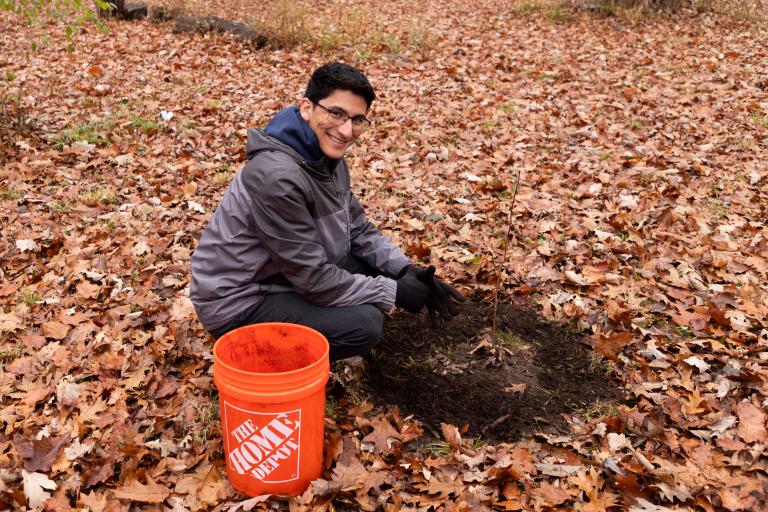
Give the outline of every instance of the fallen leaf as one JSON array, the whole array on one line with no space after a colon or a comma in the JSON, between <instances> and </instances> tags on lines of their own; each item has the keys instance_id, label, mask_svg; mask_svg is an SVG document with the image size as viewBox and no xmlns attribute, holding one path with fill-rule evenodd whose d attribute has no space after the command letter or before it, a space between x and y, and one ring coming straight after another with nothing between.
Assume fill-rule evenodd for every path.
<instances>
[{"instance_id":1,"label":"fallen leaf","mask_svg":"<svg viewBox=\"0 0 768 512\"><path fill-rule=\"evenodd\" d=\"M736 405L735 410L739 420L737 428L737 433L741 439L748 443L757 442L763 442L768 440L768 431L766 431L766 413L759 408L748 402L741 402Z\"/></svg>"},{"instance_id":2,"label":"fallen leaf","mask_svg":"<svg viewBox=\"0 0 768 512\"><path fill-rule=\"evenodd\" d=\"M574 271L570 270L566 270L564 273L565 277L569 282L582 286L586 286L590 283L585 278Z\"/></svg>"},{"instance_id":3,"label":"fallen leaf","mask_svg":"<svg viewBox=\"0 0 768 512\"><path fill-rule=\"evenodd\" d=\"M511 386L503 388L503 391L508 393L515 394L522 394L526 391L527 387L527 384L521 383L517 384L512 384Z\"/></svg>"},{"instance_id":4,"label":"fallen leaf","mask_svg":"<svg viewBox=\"0 0 768 512\"><path fill-rule=\"evenodd\" d=\"M125 484L115 489L115 498L144 503L161 503L171 494L171 490L161 484L157 484L147 477L148 483L146 484L141 483L134 477L129 477Z\"/></svg>"},{"instance_id":5,"label":"fallen leaf","mask_svg":"<svg viewBox=\"0 0 768 512\"><path fill-rule=\"evenodd\" d=\"M453 425L440 422L440 425L443 436L449 446L454 449L458 449L462 445L462 440L461 435L457 427Z\"/></svg>"},{"instance_id":6,"label":"fallen leaf","mask_svg":"<svg viewBox=\"0 0 768 512\"><path fill-rule=\"evenodd\" d=\"M45 337L49 339L60 340L65 339L68 333L69 333L70 327L60 322L54 321L46 322L41 324L42 332Z\"/></svg>"},{"instance_id":7,"label":"fallen leaf","mask_svg":"<svg viewBox=\"0 0 768 512\"><path fill-rule=\"evenodd\" d=\"M540 487L533 490L534 501L536 508L545 507L553 507L563 503L572 497L562 489L556 487L546 481L543 481Z\"/></svg>"},{"instance_id":8,"label":"fallen leaf","mask_svg":"<svg viewBox=\"0 0 768 512\"><path fill-rule=\"evenodd\" d=\"M70 380L72 379L65 378L60 381L56 388L56 392L57 402L63 406L70 407L77 404L82 391L80 385Z\"/></svg>"},{"instance_id":9,"label":"fallen leaf","mask_svg":"<svg viewBox=\"0 0 768 512\"><path fill-rule=\"evenodd\" d=\"M41 249L40 245L33 240L29 239L21 239L16 241L16 247L22 252L39 252Z\"/></svg>"},{"instance_id":10,"label":"fallen leaf","mask_svg":"<svg viewBox=\"0 0 768 512\"><path fill-rule=\"evenodd\" d=\"M373 443L377 451L382 452L388 451L391 447L391 442L399 439L399 433L385 416L380 415L371 420L370 424L373 428L372 432L371 432L363 438L363 441L369 443Z\"/></svg>"},{"instance_id":11,"label":"fallen leaf","mask_svg":"<svg viewBox=\"0 0 768 512\"><path fill-rule=\"evenodd\" d=\"M45 474L37 472L28 472L22 468L21 473L24 493L27 499L27 503L30 508L35 509L42 507L46 500L51 497L51 493L46 491L54 491L57 487L56 483L52 480L48 478Z\"/></svg>"},{"instance_id":12,"label":"fallen leaf","mask_svg":"<svg viewBox=\"0 0 768 512\"><path fill-rule=\"evenodd\" d=\"M21 319L13 313L0 313L0 332L11 332L21 327L22 323Z\"/></svg>"},{"instance_id":13,"label":"fallen leaf","mask_svg":"<svg viewBox=\"0 0 768 512\"><path fill-rule=\"evenodd\" d=\"M35 371L37 359L35 356L24 356L12 361L4 366L4 370L10 374L21 375L25 375L30 374Z\"/></svg>"},{"instance_id":14,"label":"fallen leaf","mask_svg":"<svg viewBox=\"0 0 768 512\"><path fill-rule=\"evenodd\" d=\"M90 494L81 492L77 503L88 508L91 512L101 512L105 510L108 502L106 495L97 491L92 490Z\"/></svg>"}]
</instances>

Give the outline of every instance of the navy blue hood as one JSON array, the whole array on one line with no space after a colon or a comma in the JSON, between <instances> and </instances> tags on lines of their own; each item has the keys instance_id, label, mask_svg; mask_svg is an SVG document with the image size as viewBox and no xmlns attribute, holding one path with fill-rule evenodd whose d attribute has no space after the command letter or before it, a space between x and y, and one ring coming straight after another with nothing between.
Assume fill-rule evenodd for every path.
<instances>
[{"instance_id":1,"label":"navy blue hood","mask_svg":"<svg viewBox=\"0 0 768 512\"><path fill-rule=\"evenodd\" d=\"M280 141L289 146L305 159L308 161L315 162L321 160L324 155L319 145L319 141L307 122L302 119L298 106L293 106L284 109L277 114L270 122L264 130L265 135L272 137Z\"/></svg>"}]
</instances>

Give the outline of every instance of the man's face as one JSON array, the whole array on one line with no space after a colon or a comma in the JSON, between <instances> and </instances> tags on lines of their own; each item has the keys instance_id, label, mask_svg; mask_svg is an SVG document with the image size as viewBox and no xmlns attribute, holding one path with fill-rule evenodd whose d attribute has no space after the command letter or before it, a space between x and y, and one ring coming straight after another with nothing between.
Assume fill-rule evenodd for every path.
<instances>
[{"instance_id":1,"label":"man's face","mask_svg":"<svg viewBox=\"0 0 768 512\"><path fill-rule=\"evenodd\" d=\"M364 98L350 91L344 90L335 90L331 95L317 102L323 107L315 105L307 98L302 99L300 103L300 112L303 119L309 124L319 141L320 148L327 157L334 159L342 158L347 149L353 144L360 134L353 129L351 120L347 120L344 124L338 125L332 121L326 109L342 111L351 117L367 114L367 105Z\"/></svg>"}]
</instances>

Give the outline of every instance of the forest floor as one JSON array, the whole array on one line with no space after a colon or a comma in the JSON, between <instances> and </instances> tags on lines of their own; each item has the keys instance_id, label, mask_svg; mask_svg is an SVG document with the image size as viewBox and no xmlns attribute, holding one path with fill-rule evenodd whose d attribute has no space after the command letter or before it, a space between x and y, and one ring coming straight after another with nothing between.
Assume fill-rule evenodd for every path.
<instances>
[{"instance_id":1,"label":"forest floor","mask_svg":"<svg viewBox=\"0 0 768 512\"><path fill-rule=\"evenodd\" d=\"M0 508L108 510L633 510L760 510L768 507L768 379L768 47L762 22L706 13L628 20L510 1L441 2L430 0L313 2L274 2L257 13L245 2L197 3L217 9L198 13L251 22L294 48L253 47L234 35L174 33L174 21L108 21L106 32L85 24L74 37L74 52L65 52L64 26L53 22L25 28L12 14L0 14L0 209ZM336 365L326 407L324 472L300 497L244 497L227 482L217 394L212 382L212 340L200 326L187 296L190 255L228 183L244 163L245 132L301 98L310 71L334 59L363 68L375 87L374 125L348 153L354 189L372 221L406 250L413 261L434 265L469 298L459 317L439 328L405 312L386 319L383 340L365 360Z\"/></svg>"}]
</instances>

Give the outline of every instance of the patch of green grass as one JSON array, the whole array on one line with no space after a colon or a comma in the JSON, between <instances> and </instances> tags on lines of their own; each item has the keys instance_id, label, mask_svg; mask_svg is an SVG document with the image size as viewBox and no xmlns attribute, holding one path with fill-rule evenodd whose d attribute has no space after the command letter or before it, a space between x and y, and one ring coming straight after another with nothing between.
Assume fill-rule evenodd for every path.
<instances>
[{"instance_id":1,"label":"patch of green grass","mask_svg":"<svg viewBox=\"0 0 768 512\"><path fill-rule=\"evenodd\" d=\"M698 0L694 1L688 0L593 0L587 4L596 12L605 16L618 16L633 19L643 16L654 16L661 12L677 12L683 9L692 8L700 13L707 12L713 12L723 14L744 21L751 21L757 23L763 20L764 16L762 10L764 3L760 0Z\"/></svg>"},{"instance_id":2,"label":"patch of green grass","mask_svg":"<svg viewBox=\"0 0 768 512\"><path fill-rule=\"evenodd\" d=\"M564 7L556 5L552 5L547 8L546 12L546 16L549 21L555 23L566 23L572 21L574 18L573 12L570 10Z\"/></svg>"},{"instance_id":3,"label":"patch of green grass","mask_svg":"<svg viewBox=\"0 0 768 512\"><path fill-rule=\"evenodd\" d=\"M336 397L332 395L326 395L325 406L325 416L329 418L334 418L336 415L338 407L338 401Z\"/></svg>"},{"instance_id":4,"label":"patch of green grass","mask_svg":"<svg viewBox=\"0 0 768 512\"><path fill-rule=\"evenodd\" d=\"M751 122L757 124L761 126L768 126L768 114L764 114L763 112L755 110L750 113L748 117Z\"/></svg>"},{"instance_id":5,"label":"patch of green grass","mask_svg":"<svg viewBox=\"0 0 768 512\"><path fill-rule=\"evenodd\" d=\"M436 37L427 29L418 27L413 27L407 34L407 38L408 46L413 47L416 51L421 61L426 61L436 46L438 41Z\"/></svg>"},{"instance_id":6,"label":"patch of green grass","mask_svg":"<svg viewBox=\"0 0 768 512\"><path fill-rule=\"evenodd\" d=\"M362 48L355 51L355 59L361 63L366 64L372 60L375 56L375 53L371 50L366 48Z\"/></svg>"},{"instance_id":7,"label":"patch of green grass","mask_svg":"<svg viewBox=\"0 0 768 512\"><path fill-rule=\"evenodd\" d=\"M474 451L481 448L485 445L485 442L478 438L477 438L469 440L468 449Z\"/></svg>"},{"instance_id":8,"label":"patch of green grass","mask_svg":"<svg viewBox=\"0 0 768 512\"><path fill-rule=\"evenodd\" d=\"M544 406L548 405L551 401L559 398L562 392L562 391L558 385L553 391L543 390L549 394L549 398L544 402Z\"/></svg>"},{"instance_id":9,"label":"patch of green grass","mask_svg":"<svg viewBox=\"0 0 768 512\"><path fill-rule=\"evenodd\" d=\"M641 182L646 183L653 181L654 177L653 173L649 172L641 172L638 174L638 178Z\"/></svg>"},{"instance_id":10,"label":"patch of green grass","mask_svg":"<svg viewBox=\"0 0 768 512\"><path fill-rule=\"evenodd\" d=\"M81 192L78 196L78 201L79 203L89 207L95 207L101 205L118 204L118 200L116 194L112 191L99 188L90 188Z\"/></svg>"},{"instance_id":11,"label":"patch of green grass","mask_svg":"<svg viewBox=\"0 0 768 512\"><path fill-rule=\"evenodd\" d=\"M457 147L460 143L460 139L457 134L453 136L448 138L443 141L445 145Z\"/></svg>"},{"instance_id":12,"label":"patch of green grass","mask_svg":"<svg viewBox=\"0 0 768 512\"><path fill-rule=\"evenodd\" d=\"M17 76L15 72L9 70L5 72L4 77L3 75L4 80L9 82L13 81L16 77Z\"/></svg>"},{"instance_id":13,"label":"patch of green grass","mask_svg":"<svg viewBox=\"0 0 768 512\"><path fill-rule=\"evenodd\" d=\"M498 330L497 328L494 338L496 343L503 347L512 348L524 353L531 351L532 345L515 333L503 330Z\"/></svg>"},{"instance_id":14,"label":"patch of green grass","mask_svg":"<svg viewBox=\"0 0 768 512\"><path fill-rule=\"evenodd\" d=\"M29 306L32 306L42 301L43 298L41 294L35 290L27 288L22 288L18 293L18 297L19 301Z\"/></svg>"},{"instance_id":15,"label":"patch of green grass","mask_svg":"<svg viewBox=\"0 0 768 512\"><path fill-rule=\"evenodd\" d=\"M729 210L723 203L718 200L712 199L708 203L708 208L712 210L719 218L724 218L728 216Z\"/></svg>"},{"instance_id":16,"label":"patch of green grass","mask_svg":"<svg viewBox=\"0 0 768 512\"><path fill-rule=\"evenodd\" d=\"M588 357L588 369L590 373L597 374L609 378L617 374L617 370L615 364L611 361L603 356L594 352L591 352Z\"/></svg>"},{"instance_id":17,"label":"patch of green grass","mask_svg":"<svg viewBox=\"0 0 768 512\"><path fill-rule=\"evenodd\" d=\"M21 96L13 96L6 94L0 94L0 142L10 143L18 135L28 133L34 128L35 123L30 114L29 109L23 105ZM3 160L2 155L0 155L0 160Z\"/></svg>"},{"instance_id":18,"label":"patch of green grass","mask_svg":"<svg viewBox=\"0 0 768 512\"><path fill-rule=\"evenodd\" d=\"M398 36L395 32L384 30L378 30L372 33L370 41L373 46L392 55L400 53L401 49L401 44Z\"/></svg>"},{"instance_id":19,"label":"patch of green grass","mask_svg":"<svg viewBox=\"0 0 768 512\"><path fill-rule=\"evenodd\" d=\"M195 404L196 413L195 420L197 427L194 432L193 437L198 444L202 444L214 437L217 436L220 428L220 413L218 393L214 390L209 390L207 400L202 401Z\"/></svg>"},{"instance_id":20,"label":"patch of green grass","mask_svg":"<svg viewBox=\"0 0 768 512\"><path fill-rule=\"evenodd\" d=\"M322 55L327 55L338 48L343 44L343 38L338 32L328 29L321 32L315 39L315 46Z\"/></svg>"},{"instance_id":21,"label":"patch of green grass","mask_svg":"<svg viewBox=\"0 0 768 512\"><path fill-rule=\"evenodd\" d=\"M146 119L136 116L131 121L129 124L129 127L139 130L145 133L150 133L158 128L158 123L155 121L150 119Z\"/></svg>"},{"instance_id":22,"label":"patch of green grass","mask_svg":"<svg viewBox=\"0 0 768 512\"><path fill-rule=\"evenodd\" d=\"M609 416L617 416L620 412L616 405L612 403L597 399L595 402L583 405L575 410L574 414L585 422L588 422L594 419Z\"/></svg>"},{"instance_id":23,"label":"patch of green grass","mask_svg":"<svg viewBox=\"0 0 768 512\"><path fill-rule=\"evenodd\" d=\"M289 49L312 40L312 35L306 23L310 13L309 8L299 3L286 0L279 0L269 9L263 9L262 17L251 20L251 24L257 32L265 36L270 47L281 49Z\"/></svg>"},{"instance_id":24,"label":"patch of green grass","mask_svg":"<svg viewBox=\"0 0 768 512\"><path fill-rule=\"evenodd\" d=\"M642 124L639 120L632 118L634 119L630 119L628 123L629 127L633 130L637 130L641 129L643 125Z\"/></svg>"},{"instance_id":25,"label":"patch of green grass","mask_svg":"<svg viewBox=\"0 0 768 512\"><path fill-rule=\"evenodd\" d=\"M451 451L451 447L447 442L443 441L435 441L428 444L424 448L435 456L443 456L448 455Z\"/></svg>"},{"instance_id":26,"label":"patch of green grass","mask_svg":"<svg viewBox=\"0 0 768 512\"><path fill-rule=\"evenodd\" d=\"M51 212L56 215L60 215L66 213L70 210L70 206L66 203L59 200L55 200L50 204L49 208Z\"/></svg>"},{"instance_id":27,"label":"patch of green grass","mask_svg":"<svg viewBox=\"0 0 768 512\"><path fill-rule=\"evenodd\" d=\"M213 175L211 179L211 183L217 188L221 188L228 185L233 178L234 174L231 169L231 165L226 163L220 166L218 171Z\"/></svg>"},{"instance_id":28,"label":"patch of green grass","mask_svg":"<svg viewBox=\"0 0 768 512\"><path fill-rule=\"evenodd\" d=\"M78 141L85 141L91 144L104 145L110 143L109 133L112 128L112 123L96 121L86 123L78 124L66 129L53 139L53 146L57 149L61 150L66 146Z\"/></svg>"},{"instance_id":29,"label":"patch of green grass","mask_svg":"<svg viewBox=\"0 0 768 512\"><path fill-rule=\"evenodd\" d=\"M11 189L4 192L0 192L0 200L8 200L13 201L17 200L22 196L21 192L15 189Z\"/></svg>"},{"instance_id":30,"label":"patch of green grass","mask_svg":"<svg viewBox=\"0 0 768 512\"><path fill-rule=\"evenodd\" d=\"M508 114L513 113L517 110L513 104L503 104L499 107L502 112L503 112Z\"/></svg>"},{"instance_id":31,"label":"patch of green grass","mask_svg":"<svg viewBox=\"0 0 768 512\"><path fill-rule=\"evenodd\" d=\"M525 14L529 14L539 10L539 6L533 3L529 2L524 2L517 7L518 12Z\"/></svg>"},{"instance_id":32,"label":"patch of green grass","mask_svg":"<svg viewBox=\"0 0 768 512\"><path fill-rule=\"evenodd\" d=\"M674 330L678 335L682 337L687 339L691 339L695 337L690 327L688 326L676 326Z\"/></svg>"},{"instance_id":33,"label":"patch of green grass","mask_svg":"<svg viewBox=\"0 0 768 512\"><path fill-rule=\"evenodd\" d=\"M23 355L24 351L24 345L20 343L10 345L5 345L0 348L0 363L4 365L9 363L17 359Z\"/></svg>"}]
</instances>

